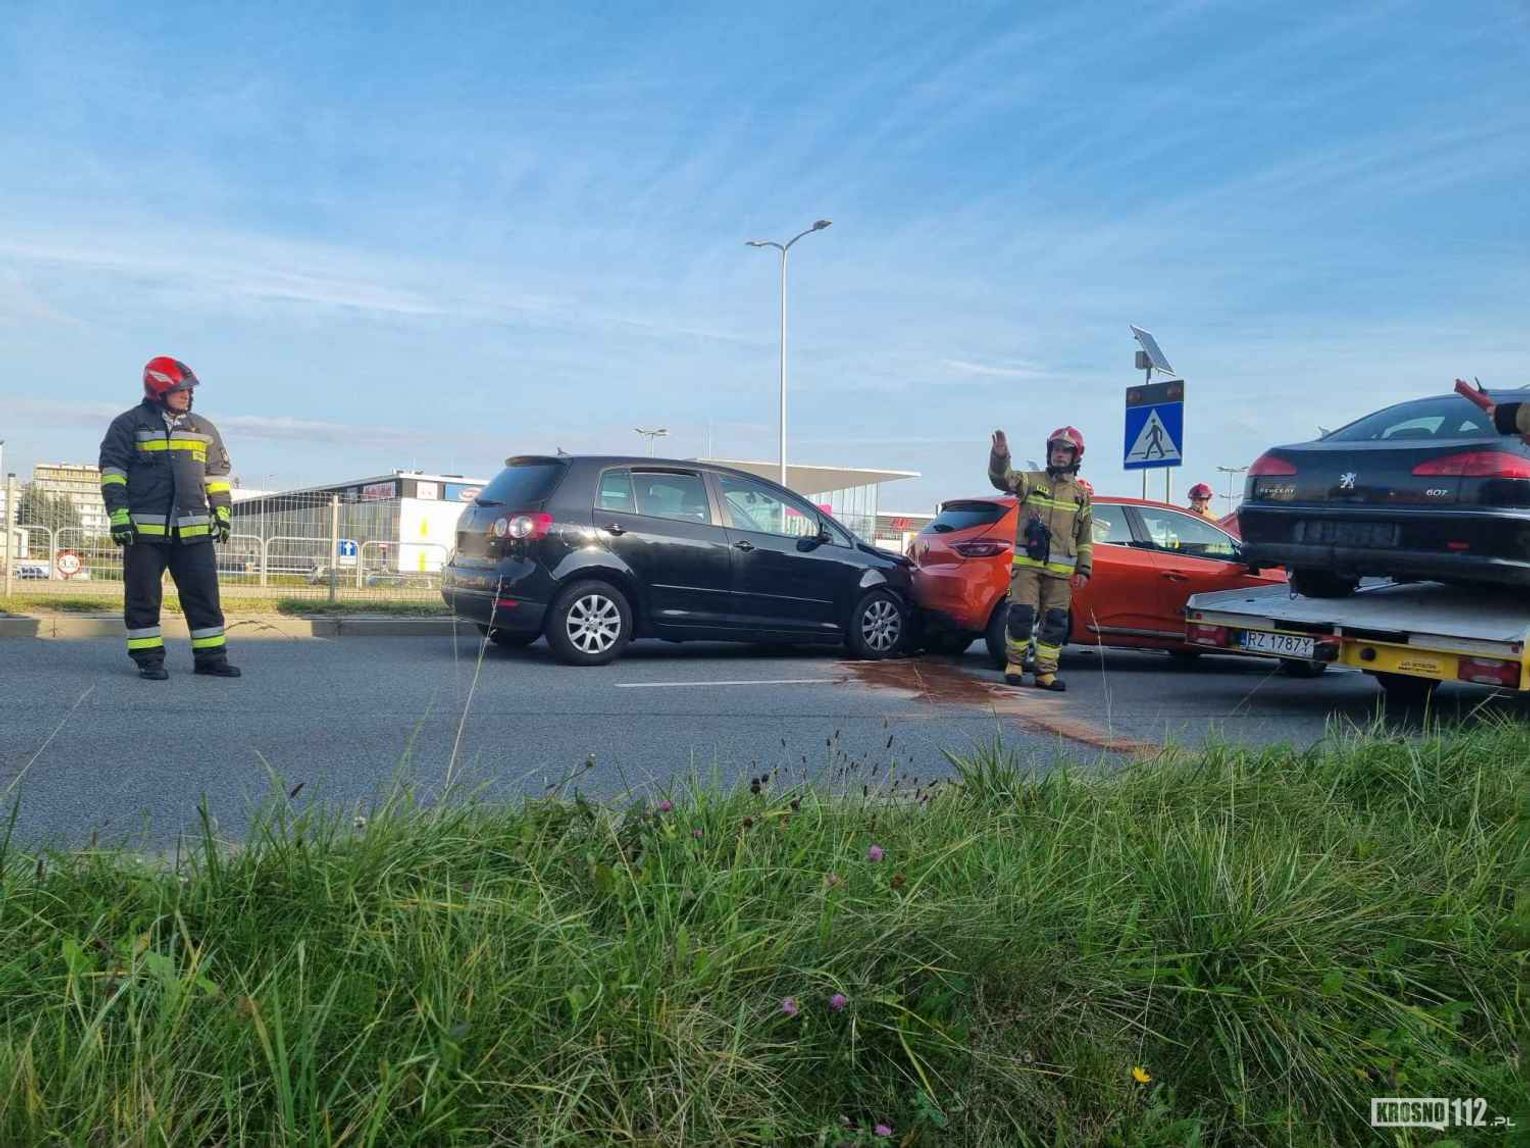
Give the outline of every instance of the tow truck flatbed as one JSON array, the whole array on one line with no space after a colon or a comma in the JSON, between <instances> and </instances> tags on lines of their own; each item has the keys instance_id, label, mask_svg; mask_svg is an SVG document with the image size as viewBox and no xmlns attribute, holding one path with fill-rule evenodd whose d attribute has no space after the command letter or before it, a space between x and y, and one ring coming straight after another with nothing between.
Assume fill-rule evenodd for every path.
<instances>
[{"instance_id":1,"label":"tow truck flatbed","mask_svg":"<svg viewBox=\"0 0 1530 1148\"><path fill-rule=\"evenodd\" d=\"M1374 675L1389 695L1410 701L1425 699L1441 681L1467 681L1518 691L1530 690L1530 666L1525 653L1530 644L1530 595L1501 589L1452 586L1432 582L1402 583L1371 579L1348 597L1328 599L1295 597L1282 585L1192 595L1186 605L1187 641L1201 647L1276 658L1292 663L1348 665Z\"/></svg>"}]
</instances>

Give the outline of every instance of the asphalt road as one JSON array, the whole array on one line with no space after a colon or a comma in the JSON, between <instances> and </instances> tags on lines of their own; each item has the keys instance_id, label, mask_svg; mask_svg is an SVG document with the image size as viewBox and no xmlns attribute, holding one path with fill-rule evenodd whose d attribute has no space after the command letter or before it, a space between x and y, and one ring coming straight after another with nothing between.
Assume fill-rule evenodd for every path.
<instances>
[{"instance_id":1,"label":"asphalt road","mask_svg":"<svg viewBox=\"0 0 1530 1148\"><path fill-rule=\"evenodd\" d=\"M1332 672L1316 682L1286 679L1258 660L1206 658L1193 672L1174 672L1161 655L1070 651L1063 665L1071 690L1063 696L1003 687L978 656L853 664L821 651L768 654L742 647L639 643L616 665L592 670L557 666L540 645L524 652L480 651L476 633L449 638L244 639L232 651L247 675L237 682L193 677L185 649L172 646L169 683L140 682L115 640L0 640L0 791L8 806L20 796L17 837L27 843L133 839L158 848L197 823L197 803L204 795L223 832L238 836L254 801L302 782L299 799L362 807L401 778L432 794L450 779L496 796L537 792L578 771L577 786L590 795L651 794L695 776L733 783L778 768L783 780L826 780L835 785L886 784L889 770L925 780L950 772L943 751L965 752L996 737L1039 769L1064 761L1110 766L1163 741L1313 742L1338 725L1366 725L1378 716L1376 688L1359 674ZM1445 687L1438 711L1466 719L1488 696L1480 689ZM1521 702L1488 702L1486 708L1528 714Z\"/></svg>"}]
</instances>

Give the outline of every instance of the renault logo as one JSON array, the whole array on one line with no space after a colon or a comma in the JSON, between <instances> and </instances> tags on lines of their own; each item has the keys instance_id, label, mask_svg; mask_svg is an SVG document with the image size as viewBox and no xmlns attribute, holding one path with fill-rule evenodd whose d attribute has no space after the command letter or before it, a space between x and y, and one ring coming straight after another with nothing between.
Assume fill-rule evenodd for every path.
<instances>
[{"instance_id":1,"label":"renault logo","mask_svg":"<svg viewBox=\"0 0 1530 1148\"><path fill-rule=\"evenodd\" d=\"M1344 490L1351 490L1355 489L1358 476L1356 472L1346 472L1339 477L1339 489Z\"/></svg>"}]
</instances>

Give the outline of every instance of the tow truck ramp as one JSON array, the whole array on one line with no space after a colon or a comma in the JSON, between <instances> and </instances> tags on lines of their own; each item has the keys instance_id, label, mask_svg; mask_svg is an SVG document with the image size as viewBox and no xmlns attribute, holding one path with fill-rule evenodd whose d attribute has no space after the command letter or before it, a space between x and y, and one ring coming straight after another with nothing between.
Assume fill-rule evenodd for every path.
<instances>
[{"instance_id":1,"label":"tow truck ramp","mask_svg":"<svg viewBox=\"0 0 1530 1148\"><path fill-rule=\"evenodd\" d=\"M1441 681L1464 681L1515 691L1530 689L1526 652L1530 639L1530 595L1493 588L1454 586L1431 582L1397 583L1386 580L1366 580L1350 597L1327 599L1295 597L1281 585L1192 595L1186 604L1187 642L1201 647L1315 665L1348 665L1374 676L1391 700L1414 703L1427 699Z\"/></svg>"}]
</instances>

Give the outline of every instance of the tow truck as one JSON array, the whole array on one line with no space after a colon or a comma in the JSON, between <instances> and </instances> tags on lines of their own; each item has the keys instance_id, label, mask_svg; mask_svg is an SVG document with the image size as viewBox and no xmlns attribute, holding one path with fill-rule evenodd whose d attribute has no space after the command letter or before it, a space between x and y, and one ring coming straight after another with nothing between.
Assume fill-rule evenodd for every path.
<instances>
[{"instance_id":1,"label":"tow truck","mask_svg":"<svg viewBox=\"0 0 1530 1148\"><path fill-rule=\"evenodd\" d=\"M1520 693L1530 689L1530 600L1525 595L1489 588L1367 578L1353 594L1342 598L1298 598L1284 585L1194 594L1186 603L1187 641L1202 648L1321 666L1336 664L1354 667L1374 677L1391 702L1412 706L1426 702L1442 681L1462 681Z\"/></svg>"}]
</instances>

